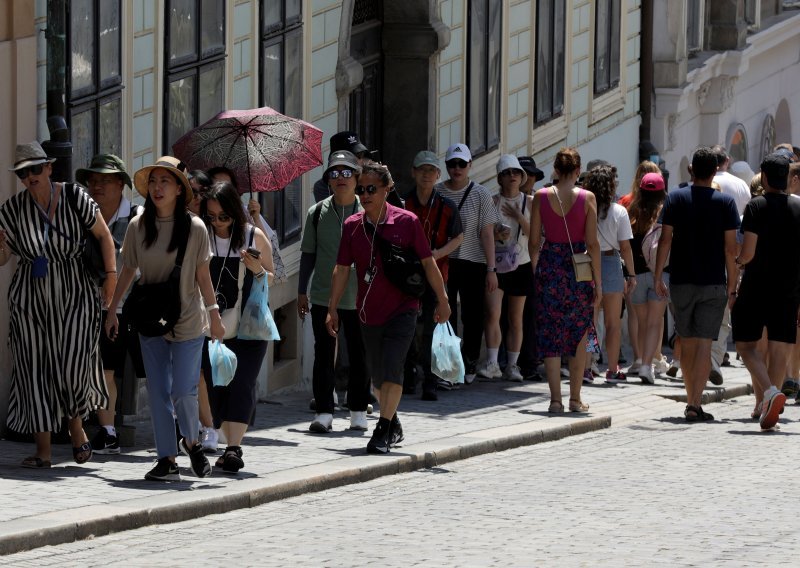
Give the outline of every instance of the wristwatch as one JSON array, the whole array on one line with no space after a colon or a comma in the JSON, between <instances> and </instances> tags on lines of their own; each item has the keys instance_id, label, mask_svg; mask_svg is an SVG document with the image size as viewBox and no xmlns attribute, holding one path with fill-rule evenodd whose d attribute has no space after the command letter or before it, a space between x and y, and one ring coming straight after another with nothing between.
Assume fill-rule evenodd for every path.
<instances>
[{"instance_id":1,"label":"wristwatch","mask_svg":"<svg viewBox=\"0 0 800 568\"><path fill-rule=\"evenodd\" d=\"M496 267L488 267L487 265L487 272L492 272L496 273L497 271Z\"/></svg>"}]
</instances>

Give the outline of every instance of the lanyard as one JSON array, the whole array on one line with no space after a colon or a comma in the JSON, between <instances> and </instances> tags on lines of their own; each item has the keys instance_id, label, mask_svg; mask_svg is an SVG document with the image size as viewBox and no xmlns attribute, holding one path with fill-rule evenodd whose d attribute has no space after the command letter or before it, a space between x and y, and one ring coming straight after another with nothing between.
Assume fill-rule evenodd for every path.
<instances>
[{"instance_id":1,"label":"lanyard","mask_svg":"<svg viewBox=\"0 0 800 568\"><path fill-rule=\"evenodd\" d=\"M42 216L45 224L43 241L42 256L45 256L46 247L49 239L49 233L51 224L50 213L52 207L55 191L55 185L51 181L50 196L46 212L34 198L33 200L34 204Z\"/></svg>"}]
</instances>

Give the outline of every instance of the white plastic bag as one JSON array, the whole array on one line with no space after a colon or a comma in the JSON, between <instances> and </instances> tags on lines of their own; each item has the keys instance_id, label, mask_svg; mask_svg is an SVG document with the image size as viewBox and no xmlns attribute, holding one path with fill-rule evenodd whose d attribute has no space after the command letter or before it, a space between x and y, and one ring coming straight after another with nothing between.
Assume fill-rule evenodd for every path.
<instances>
[{"instance_id":1,"label":"white plastic bag","mask_svg":"<svg viewBox=\"0 0 800 568\"><path fill-rule=\"evenodd\" d=\"M461 340L454 332L449 322L437 324L433 334L433 338L431 350L431 367L432 373L445 380L455 383L464 383L465 369L461 353Z\"/></svg>"}]
</instances>

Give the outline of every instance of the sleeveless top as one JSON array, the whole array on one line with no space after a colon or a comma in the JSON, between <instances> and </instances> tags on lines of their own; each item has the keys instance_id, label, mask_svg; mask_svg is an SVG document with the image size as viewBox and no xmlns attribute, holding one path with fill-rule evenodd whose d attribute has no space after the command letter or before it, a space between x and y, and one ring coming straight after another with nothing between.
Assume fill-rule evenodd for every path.
<instances>
[{"instance_id":1,"label":"sleeveless top","mask_svg":"<svg viewBox=\"0 0 800 568\"><path fill-rule=\"evenodd\" d=\"M568 243L569 239L560 212L553 209L548 198L551 188L544 188L539 190L541 203L540 211L544 233L546 241L553 243ZM584 242L585 236L586 214L585 210L586 190L580 189L573 205L566 213L566 220L573 245L578 242Z\"/></svg>"}]
</instances>

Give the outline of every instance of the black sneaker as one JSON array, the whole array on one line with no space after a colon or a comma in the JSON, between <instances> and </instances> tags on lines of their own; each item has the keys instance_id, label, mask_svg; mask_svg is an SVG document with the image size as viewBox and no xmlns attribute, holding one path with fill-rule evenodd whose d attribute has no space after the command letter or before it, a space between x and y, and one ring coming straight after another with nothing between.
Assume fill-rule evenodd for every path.
<instances>
[{"instance_id":1,"label":"black sneaker","mask_svg":"<svg viewBox=\"0 0 800 568\"><path fill-rule=\"evenodd\" d=\"M180 481L181 479L178 466L168 458L165 457L158 460L156 464L145 476L145 480L164 481Z\"/></svg>"},{"instance_id":2,"label":"black sneaker","mask_svg":"<svg viewBox=\"0 0 800 568\"><path fill-rule=\"evenodd\" d=\"M396 414L392 419L390 431L391 429L390 444L391 446L395 446L401 443L404 439L404 435L402 426Z\"/></svg>"},{"instance_id":3,"label":"black sneaker","mask_svg":"<svg viewBox=\"0 0 800 568\"><path fill-rule=\"evenodd\" d=\"M112 455L120 453L120 448L117 436L110 435L105 428L101 426L91 441L93 453L100 455Z\"/></svg>"},{"instance_id":4,"label":"black sneaker","mask_svg":"<svg viewBox=\"0 0 800 568\"><path fill-rule=\"evenodd\" d=\"M188 447L185 438L182 438L179 445L181 452L189 456L190 460L190 466L192 471L196 477L201 478L209 476L212 472L212 468L205 455L202 446L197 442L190 450Z\"/></svg>"},{"instance_id":5,"label":"black sneaker","mask_svg":"<svg viewBox=\"0 0 800 568\"><path fill-rule=\"evenodd\" d=\"M384 454L389 453L391 442L391 422L384 419L380 419L374 430L371 438L367 445L367 453L376 454Z\"/></svg>"}]
</instances>

